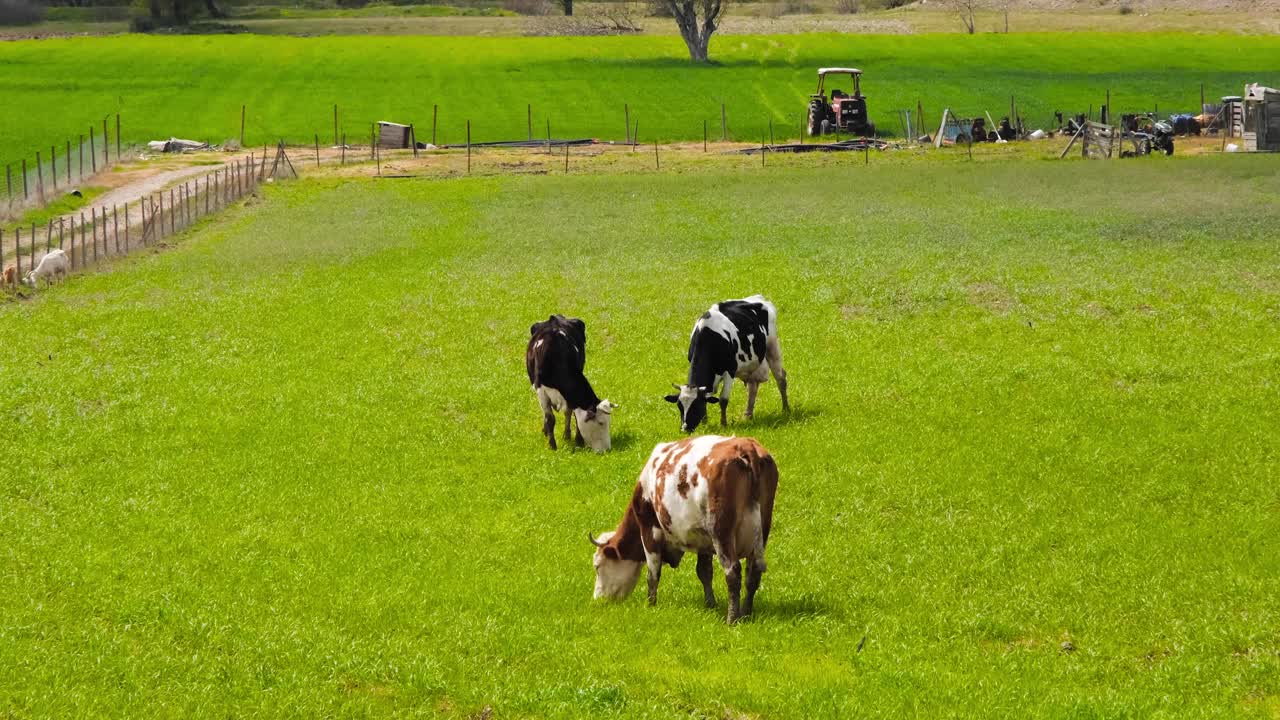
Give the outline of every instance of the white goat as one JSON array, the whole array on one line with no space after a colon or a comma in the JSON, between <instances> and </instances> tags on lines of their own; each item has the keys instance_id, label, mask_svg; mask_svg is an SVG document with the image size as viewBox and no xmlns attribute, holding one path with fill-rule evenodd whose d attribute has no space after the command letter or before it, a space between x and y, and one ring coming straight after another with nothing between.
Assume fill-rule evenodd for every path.
<instances>
[{"instance_id":1,"label":"white goat","mask_svg":"<svg viewBox=\"0 0 1280 720\"><path fill-rule=\"evenodd\" d=\"M35 269L29 272L23 282L28 286L34 289L41 278L45 279L47 284L55 276L66 276L70 268L69 260L65 252L60 249L54 249L41 258Z\"/></svg>"}]
</instances>

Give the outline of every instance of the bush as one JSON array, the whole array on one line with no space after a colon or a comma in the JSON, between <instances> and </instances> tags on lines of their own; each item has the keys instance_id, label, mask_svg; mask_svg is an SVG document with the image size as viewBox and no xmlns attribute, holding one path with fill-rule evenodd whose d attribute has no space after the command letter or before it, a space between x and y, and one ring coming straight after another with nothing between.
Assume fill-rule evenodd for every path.
<instances>
[{"instance_id":1,"label":"bush","mask_svg":"<svg viewBox=\"0 0 1280 720\"><path fill-rule=\"evenodd\" d=\"M1119 10L1120 15L1131 15L1134 11L1133 7L1129 3L1125 2L1120 5Z\"/></svg>"},{"instance_id":2,"label":"bush","mask_svg":"<svg viewBox=\"0 0 1280 720\"><path fill-rule=\"evenodd\" d=\"M31 3L26 0L0 0L0 25L29 25L41 22L45 19L45 8Z\"/></svg>"},{"instance_id":3,"label":"bush","mask_svg":"<svg viewBox=\"0 0 1280 720\"><path fill-rule=\"evenodd\" d=\"M521 15L528 16L545 16L551 14L553 8L550 0L503 0L502 9Z\"/></svg>"},{"instance_id":4,"label":"bush","mask_svg":"<svg viewBox=\"0 0 1280 720\"><path fill-rule=\"evenodd\" d=\"M368 4L368 0L337 0L337 5L342 8L362 8Z\"/></svg>"},{"instance_id":5,"label":"bush","mask_svg":"<svg viewBox=\"0 0 1280 720\"><path fill-rule=\"evenodd\" d=\"M861 0L836 0L835 7L836 12L844 14L858 14L861 10Z\"/></svg>"},{"instance_id":6,"label":"bush","mask_svg":"<svg viewBox=\"0 0 1280 720\"><path fill-rule=\"evenodd\" d=\"M646 11L646 15L650 17L660 17L671 18L673 15L665 0L648 0Z\"/></svg>"}]
</instances>

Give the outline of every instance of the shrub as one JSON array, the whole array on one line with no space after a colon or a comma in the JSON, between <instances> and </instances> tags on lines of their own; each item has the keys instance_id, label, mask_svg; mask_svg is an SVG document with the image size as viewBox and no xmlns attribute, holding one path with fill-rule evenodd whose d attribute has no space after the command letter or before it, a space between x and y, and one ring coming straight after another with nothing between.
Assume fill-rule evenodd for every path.
<instances>
[{"instance_id":1,"label":"shrub","mask_svg":"<svg viewBox=\"0 0 1280 720\"><path fill-rule=\"evenodd\" d=\"M836 12L844 14L858 14L861 10L861 0L836 0L835 7Z\"/></svg>"},{"instance_id":2,"label":"shrub","mask_svg":"<svg viewBox=\"0 0 1280 720\"><path fill-rule=\"evenodd\" d=\"M1131 15L1134 11L1133 7L1129 3L1125 2L1120 5L1119 10L1120 15Z\"/></svg>"},{"instance_id":3,"label":"shrub","mask_svg":"<svg viewBox=\"0 0 1280 720\"><path fill-rule=\"evenodd\" d=\"M503 0L502 9L521 15L530 16L544 16L549 15L552 11L552 3L548 0Z\"/></svg>"},{"instance_id":4,"label":"shrub","mask_svg":"<svg viewBox=\"0 0 1280 720\"><path fill-rule=\"evenodd\" d=\"M660 17L671 18L673 15L665 0L648 0L646 8L646 15L650 17Z\"/></svg>"},{"instance_id":5,"label":"shrub","mask_svg":"<svg viewBox=\"0 0 1280 720\"><path fill-rule=\"evenodd\" d=\"M0 0L0 25L28 25L42 22L45 18L45 8L31 3L26 0Z\"/></svg>"}]
</instances>

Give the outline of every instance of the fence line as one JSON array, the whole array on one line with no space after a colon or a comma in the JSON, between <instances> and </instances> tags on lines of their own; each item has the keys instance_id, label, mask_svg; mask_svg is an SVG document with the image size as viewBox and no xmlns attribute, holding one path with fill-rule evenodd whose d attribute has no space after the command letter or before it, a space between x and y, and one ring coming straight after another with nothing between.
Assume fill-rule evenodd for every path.
<instances>
[{"instance_id":1,"label":"fence line","mask_svg":"<svg viewBox=\"0 0 1280 720\"><path fill-rule=\"evenodd\" d=\"M113 161L120 162L126 149L132 153L133 147L122 142L120 137L121 127L120 114L114 113L115 137L109 135L111 114L104 116L101 128L94 124L86 125L86 133L79 134L76 139L69 138L63 143L55 143L35 149L30 156L6 162L4 184L0 186L0 207L7 211L26 206L44 204L58 197L65 190L99 172L109 169Z\"/></svg>"},{"instance_id":2,"label":"fence line","mask_svg":"<svg viewBox=\"0 0 1280 720\"><path fill-rule=\"evenodd\" d=\"M255 191L259 183L258 170L261 164L251 153L198 178L120 205L102 206L94 205L73 215L51 218L41 227L35 223L8 231L0 227L0 266L14 269L0 277L0 285L16 286L52 250L63 250L74 272L99 264L103 260L155 245Z\"/></svg>"}]
</instances>

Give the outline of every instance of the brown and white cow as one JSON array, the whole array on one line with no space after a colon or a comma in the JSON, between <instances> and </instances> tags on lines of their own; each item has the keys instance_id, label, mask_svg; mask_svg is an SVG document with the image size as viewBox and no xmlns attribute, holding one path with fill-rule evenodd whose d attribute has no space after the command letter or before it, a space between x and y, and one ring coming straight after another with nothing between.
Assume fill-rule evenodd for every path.
<instances>
[{"instance_id":1,"label":"brown and white cow","mask_svg":"<svg viewBox=\"0 0 1280 720\"><path fill-rule=\"evenodd\" d=\"M629 504L616 530L589 538L595 546L596 598L625 599L635 588L642 566L647 568L649 605L656 604L658 585L663 564L677 567L685 551L697 554L697 574L703 586L707 608L717 606L712 586L713 555L719 562L725 574L729 597L727 622L752 613L754 597L766 568L765 550L769 535L778 480L777 466L770 454L755 439L717 436L701 436L656 446L640 475ZM741 570L739 560L747 560L747 596L740 609Z\"/></svg>"}]
</instances>

